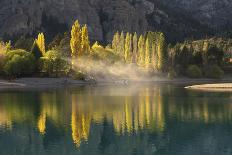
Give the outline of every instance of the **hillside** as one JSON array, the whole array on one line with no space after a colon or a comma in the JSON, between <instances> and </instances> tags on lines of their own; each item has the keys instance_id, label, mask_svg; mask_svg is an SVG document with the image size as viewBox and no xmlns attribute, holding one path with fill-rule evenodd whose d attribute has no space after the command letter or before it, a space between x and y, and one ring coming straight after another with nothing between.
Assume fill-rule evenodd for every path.
<instances>
[{"instance_id":1,"label":"hillside","mask_svg":"<svg viewBox=\"0 0 232 155\"><path fill-rule=\"evenodd\" d=\"M229 28L231 24L230 18L232 14L232 2L229 0L218 1L217 3L213 0L193 0L189 1L181 0L162 0L164 1L156 0L89 0L24 0L0 0L0 37L13 39L15 36L24 35L34 35L41 31L45 32L48 37L50 38L54 37L58 32L68 31L75 20L78 19L83 24L87 24L90 32L90 36L92 40L98 40L104 42L109 42L112 38L113 33L117 30L119 30L142 33L149 30L154 31L162 31L166 34L168 41L172 42L181 41L187 38L196 39L211 35L227 34Z\"/></svg>"}]
</instances>

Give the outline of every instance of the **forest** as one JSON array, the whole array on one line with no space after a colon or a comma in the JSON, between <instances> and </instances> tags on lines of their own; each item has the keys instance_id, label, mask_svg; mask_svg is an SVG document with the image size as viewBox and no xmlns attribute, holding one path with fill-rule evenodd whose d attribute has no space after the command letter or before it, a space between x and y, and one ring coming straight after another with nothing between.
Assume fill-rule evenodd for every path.
<instances>
[{"instance_id":1,"label":"forest","mask_svg":"<svg viewBox=\"0 0 232 155\"><path fill-rule=\"evenodd\" d=\"M76 20L71 29L71 32L66 32L63 34L57 34L52 40L48 42L44 33L39 33L37 38L22 36L14 42L8 41L0 41L0 76L4 78L11 79L22 77L69 77L80 80L85 80L99 78L115 77L120 78L129 78L134 76L143 77L167 77L171 79L180 77L199 78L214 78L219 79L231 72L232 60L232 39L224 38L208 38L196 41L190 40L181 43L173 44L166 42L163 32L147 32L143 34L138 34L135 32L120 32L116 31L112 38L112 42L107 45L102 45L97 41L89 40L88 25L82 25Z\"/></svg>"}]
</instances>

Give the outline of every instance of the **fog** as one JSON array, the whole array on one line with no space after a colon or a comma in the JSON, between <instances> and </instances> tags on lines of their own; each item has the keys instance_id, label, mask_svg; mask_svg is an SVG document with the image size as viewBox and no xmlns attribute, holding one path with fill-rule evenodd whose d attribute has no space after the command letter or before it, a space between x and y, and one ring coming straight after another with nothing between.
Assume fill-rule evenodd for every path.
<instances>
[{"instance_id":1,"label":"fog","mask_svg":"<svg viewBox=\"0 0 232 155\"><path fill-rule=\"evenodd\" d=\"M146 70L139 67L135 64L126 64L121 62L111 63L100 61L101 60L96 61L85 58L81 58L83 59L79 59L72 61L72 65L75 67L73 68L79 70L85 74L87 74L89 78L91 78L97 81L106 80L115 80L113 81L120 80L143 80L151 78L151 74Z\"/></svg>"}]
</instances>

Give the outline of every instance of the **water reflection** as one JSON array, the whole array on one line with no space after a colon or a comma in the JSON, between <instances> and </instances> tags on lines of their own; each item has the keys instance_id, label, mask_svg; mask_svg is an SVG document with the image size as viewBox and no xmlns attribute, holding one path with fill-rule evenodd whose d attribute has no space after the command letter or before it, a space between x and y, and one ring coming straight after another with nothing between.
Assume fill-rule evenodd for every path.
<instances>
[{"instance_id":1,"label":"water reflection","mask_svg":"<svg viewBox=\"0 0 232 155\"><path fill-rule=\"evenodd\" d=\"M14 133L20 125L24 128L33 127L46 144L49 140L55 143L59 138L68 140L70 136L75 146L75 150L79 150L82 145L85 151L89 150L83 146L87 145L93 150L103 150L108 149L112 151L110 145L112 143L117 143L117 147L121 148L125 145L132 148L130 151L138 153L146 150L151 153L154 152L167 145L174 129L181 123L187 124L186 129L189 128L189 124L205 124L230 123L232 120L232 107L231 100L232 94L190 92L177 87L169 86L135 86L131 87L87 87L72 89L56 90L52 91L10 92L0 93L0 142L1 136L8 132ZM144 150L136 150L144 145ZM127 152L122 149L121 151Z\"/></svg>"}]
</instances>

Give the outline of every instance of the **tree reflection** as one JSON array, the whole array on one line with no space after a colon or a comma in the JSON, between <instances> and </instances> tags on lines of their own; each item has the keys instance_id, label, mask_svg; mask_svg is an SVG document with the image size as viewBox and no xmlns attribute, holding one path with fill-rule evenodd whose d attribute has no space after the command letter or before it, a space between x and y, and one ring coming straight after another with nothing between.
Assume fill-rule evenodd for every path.
<instances>
[{"instance_id":1,"label":"tree reflection","mask_svg":"<svg viewBox=\"0 0 232 155\"><path fill-rule=\"evenodd\" d=\"M77 148L81 147L82 142L88 141L92 133L99 136L98 146L100 150L104 150L108 145L108 143L112 143L116 136L122 137L139 134L142 131L146 131L151 134L156 135L162 135L163 131L170 130L167 125L171 121L185 122L189 123L193 122L210 124L209 123L232 121L232 105L228 104L229 100L221 101L221 94L215 95L213 100L205 94L191 93L192 94L178 92L178 96L169 86L168 89L161 87L142 86L137 88L108 88L101 91L97 88L87 90L70 90L58 92L38 92L33 94L21 93L12 93L0 94L0 131L7 130L12 130L12 125L26 122L37 128L39 134L46 136L48 129L47 124L52 122L57 129L63 128L65 133L69 134ZM100 124L101 129L95 131L96 124ZM181 94L187 95L183 98Z\"/></svg>"}]
</instances>

